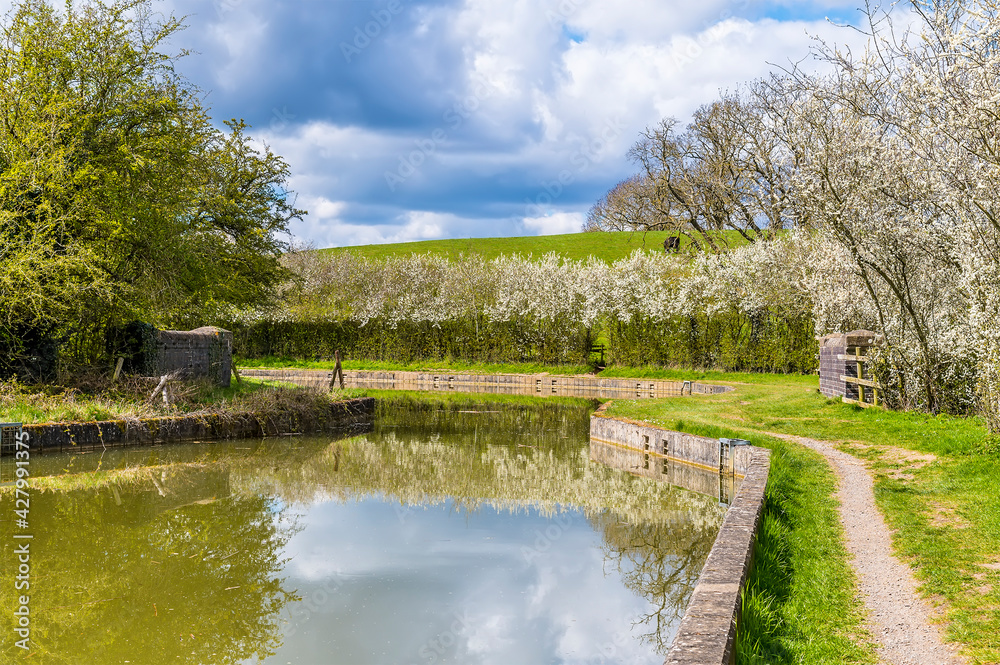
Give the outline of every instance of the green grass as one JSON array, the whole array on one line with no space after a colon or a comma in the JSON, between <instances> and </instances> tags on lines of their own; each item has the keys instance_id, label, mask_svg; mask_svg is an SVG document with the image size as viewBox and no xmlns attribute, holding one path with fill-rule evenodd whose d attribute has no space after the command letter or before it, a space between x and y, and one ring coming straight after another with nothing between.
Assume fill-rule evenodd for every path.
<instances>
[{"instance_id":1,"label":"green grass","mask_svg":"<svg viewBox=\"0 0 1000 665\"><path fill-rule=\"evenodd\" d=\"M504 255L518 254L525 256L530 254L537 258L552 251L568 259L580 260L593 256L609 262L625 258L637 249L663 251L663 241L673 233L661 231L655 231L644 234L627 232L600 232L539 236L503 238L482 238L439 240L403 243L358 246L321 250L325 252L351 251L362 257L374 259L384 259L391 256L405 256L424 253L438 254L453 259L461 255L478 254L488 260ZM735 245L742 244L742 238L736 232L725 232L725 236L728 242ZM687 238L681 237L682 249L690 244Z\"/></svg>"},{"instance_id":2,"label":"green grass","mask_svg":"<svg viewBox=\"0 0 1000 665\"><path fill-rule=\"evenodd\" d=\"M417 361L409 363L355 360L345 360L342 364L343 370L390 371L446 371L479 374L503 373L568 375L591 373L592 367L585 365L550 365L538 363L498 364L458 361ZM289 368L329 370L335 368L335 362L327 360L313 361L284 357L268 357L261 359L238 359L239 368L270 369L284 369Z\"/></svg>"},{"instance_id":3,"label":"green grass","mask_svg":"<svg viewBox=\"0 0 1000 665\"><path fill-rule=\"evenodd\" d=\"M855 592L855 580L843 546L834 497L835 480L829 468L819 456L799 446L768 437L753 437L753 442L772 449L771 467L765 502L754 553L754 566L745 586L737 642L738 662L742 665L789 663L875 663L876 659L871 641L862 628L863 610Z\"/></svg>"},{"instance_id":4,"label":"green grass","mask_svg":"<svg viewBox=\"0 0 1000 665\"><path fill-rule=\"evenodd\" d=\"M820 396L816 377L667 372L664 378L686 378L734 385L738 390L726 394L679 399L618 401L609 406L609 414L650 422L666 428L710 436L739 436L774 450L765 522L779 520L770 530L786 534L787 555L782 566L756 569L746 624L765 633L740 638L755 644L766 654L759 659L747 658L742 662L868 662L869 655L851 596L853 583L848 575L832 500L832 476L817 454L766 435L770 431L841 443L845 449L868 460L876 478L876 500L892 529L895 552L915 568L922 594L943 605L947 638L962 645L970 663L1000 663L1000 570L994 569L1000 561L1000 469L995 444L978 419L865 409ZM838 655L852 636L862 644L849 658ZM766 550L776 548L765 539L756 555L765 561L782 557L767 555ZM924 462L913 462L914 452L928 456Z\"/></svg>"},{"instance_id":5,"label":"green grass","mask_svg":"<svg viewBox=\"0 0 1000 665\"><path fill-rule=\"evenodd\" d=\"M912 565L925 593L947 608L947 632L952 639L969 646L968 654L974 663L1000 663L1000 511L996 499L1000 494L1000 469L995 452L984 454L978 451L956 455L938 451L936 461L907 459L891 448L854 444L842 448L867 459L876 476L875 491L877 502L885 515L889 526L896 531L894 546L897 555ZM950 450L954 443L921 437L913 449L921 451Z\"/></svg>"},{"instance_id":6,"label":"green grass","mask_svg":"<svg viewBox=\"0 0 1000 665\"><path fill-rule=\"evenodd\" d=\"M624 367L611 365L601 372L601 377L612 378L643 378L674 381L683 381L687 380L705 383L731 384L735 383L752 384L778 384L789 385L794 384L809 388L817 386L817 377L812 375L757 373L740 373L704 370L671 369L660 367Z\"/></svg>"},{"instance_id":7,"label":"green grass","mask_svg":"<svg viewBox=\"0 0 1000 665\"><path fill-rule=\"evenodd\" d=\"M155 382L125 379L115 384L108 384L86 390L51 386L25 386L14 383L0 382L0 422L18 422L26 424L49 422L83 422L176 415L241 411L264 412L313 408L315 395L295 385L247 378L240 384L234 383L229 387L214 386L206 382L175 382L171 384L171 405L164 405L161 397L148 401ZM362 390L333 391L331 396L323 395L322 399L344 399L360 395Z\"/></svg>"}]
</instances>

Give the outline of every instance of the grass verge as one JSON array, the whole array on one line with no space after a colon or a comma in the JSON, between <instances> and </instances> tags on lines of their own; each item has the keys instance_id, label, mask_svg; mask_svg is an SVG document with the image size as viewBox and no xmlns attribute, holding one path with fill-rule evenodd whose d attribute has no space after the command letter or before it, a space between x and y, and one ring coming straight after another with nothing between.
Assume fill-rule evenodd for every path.
<instances>
[{"instance_id":1,"label":"grass verge","mask_svg":"<svg viewBox=\"0 0 1000 665\"><path fill-rule=\"evenodd\" d=\"M242 412L266 413L308 410L319 404L362 395L360 390L335 391L331 393L304 390L295 385L250 379L224 388L202 381L172 382L169 407L158 397L153 400L148 399L155 386L155 381L128 378L115 383L106 382L79 387L53 386L28 386L12 382L0 382L0 422L18 422L29 424L47 422L82 422L163 416Z\"/></svg>"},{"instance_id":2,"label":"grass verge","mask_svg":"<svg viewBox=\"0 0 1000 665\"><path fill-rule=\"evenodd\" d=\"M711 436L740 436L774 451L761 539L756 552L759 561L748 589L742 647L744 663L867 662L871 654L851 600L853 581L841 574L845 560L834 510L831 473L816 453L766 435L772 431L834 442L867 461L876 478L876 500L892 529L895 553L914 568L923 595L939 606L947 638L959 644L972 664L1000 663L1000 503L1000 465L996 460L996 443L977 419L865 409L820 396L815 377L638 370L640 375L733 384L736 392L682 399L618 401L609 406L609 414L649 422L666 428ZM843 651L845 638L858 645L856 651Z\"/></svg>"}]
</instances>

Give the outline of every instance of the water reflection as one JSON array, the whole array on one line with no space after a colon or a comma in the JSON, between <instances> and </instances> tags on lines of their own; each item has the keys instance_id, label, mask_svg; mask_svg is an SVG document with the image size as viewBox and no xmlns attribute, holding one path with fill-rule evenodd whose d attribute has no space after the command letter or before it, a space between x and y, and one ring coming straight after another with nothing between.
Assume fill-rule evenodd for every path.
<instances>
[{"instance_id":1,"label":"water reflection","mask_svg":"<svg viewBox=\"0 0 1000 665\"><path fill-rule=\"evenodd\" d=\"M267 657L280 645L278 612L296 597L279 574L284 561L281 553L292 529L275 516L272 499L258 495L233 495L226 469L181 468L166 470L142 484L62 491L31 492L30 586L31 652L27 654L13 645L11 620L14 600L12 576L5 575L3 662L79 663L238 663L248 657ZM3 522L4 573L14 558L11 522Z\"/></svg>"},{"instance_id":2,"label":"water reflection","mask_svg":"<svg viewBox=\"0 0 1000 665\"><path fill-rule=\"evenodd\" d=\"M418 403L384 410L370 434L339 441L301 438L38 457L34 472L84 471L40 481L32 496L32 560L33 662L48 663L512 663L660 662L722 520L719 501L592 462L588 447L588 406L577 409L557 405L448 408ZM3 522L4 566L12 558L11 522ZM3 624L9 636L13 597L3 593ZM23 657L7 640L0 649L5 661Z\"/></svg>"}]
</instances>

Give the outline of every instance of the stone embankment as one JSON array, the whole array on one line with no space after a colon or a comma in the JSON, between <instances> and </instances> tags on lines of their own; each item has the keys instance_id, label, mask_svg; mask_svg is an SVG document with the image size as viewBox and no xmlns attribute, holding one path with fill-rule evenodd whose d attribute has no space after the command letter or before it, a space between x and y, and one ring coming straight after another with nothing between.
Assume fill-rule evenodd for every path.
<instances>
[{"instance_id":1,"label":"stone embankment","mask_svg":"<svg viewBox=\"0 0 1000 665\"><path fill-rule=\"evenodd\" d=\"M728 478L742 477L676 634L665 662L669 665L727 665L734 663L737 620L741 610L741 592L749 575L756 536L762 514L770 465L770 450L747 445L732 446L715 439L661 429L638 422L607 417L600 411L591 417L591 444L617 446L643 456L643 466L662 467L662 459L714 473L717 482L721 487ZM712 489L692 487L697 491L712 493Z\"/></svg>"},{"instance_id":2,"label":"stone embankment","mask_svg":"<svg viewBox=\"0 0 1000 665\"><path fill-rule=\"evenodd\" d=\"M547 396L573 396L611 399L652 398L701 394L715 394L729 391L733 388L686 381L665 381L644 379L604 378L597 376L571 376L540 374L468 374L441 372L375 371L352 371L343 371L345 388L406 390ZM307 387L329 387L332 379L332 370L278 369L240 369L241 376L288 382Z\"/></svg>"},{"instance_id":3,"label":"stone embankment","mask_svg":"<svg viewBox=\"0 0 1000 665\"><path fill-rule=\"evenodd\" d=\"M237 413L177 416L90 422L26 424L22 429L30 435L32 449L49 451L99 449L113 447L242 438L256 438L289 434L321 433L371 425L376 403L373 398L360 398L331 404L327 410L303 413L281 413L271 414Z\"/></svg>"}]
</instances>

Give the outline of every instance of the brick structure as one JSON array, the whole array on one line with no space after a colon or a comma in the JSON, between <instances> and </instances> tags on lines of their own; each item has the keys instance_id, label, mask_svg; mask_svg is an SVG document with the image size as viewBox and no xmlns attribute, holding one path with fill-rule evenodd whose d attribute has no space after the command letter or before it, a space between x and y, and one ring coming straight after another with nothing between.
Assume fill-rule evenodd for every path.
<instances>
[{"instance_id":1,"label":"brick structure","mask_svg":"<svg viewBox=\"0 0 1000 665\"><path fill-rule=\"evenodd\" d=\"M842 377L847 376L856 377L858 372L857 361L848 360L845 356L866 355L869 348L881 343L882 336L874 332L865 330L857 330L847 333L836 333L819 338L820 358L820 391L824 396L846 398L850 400L857 400L859 395L857 385L845 382Z\"/></svg>"},{"instance_id":2,"label":"brick structure","mask_svg":"<svg viewBox=\"0 0 1000 665\"><path fill-rule=\"evenodd\" d=\"M209 377L218 385L229 387L231 381L233 336L231 332L215 327L204 327L189 331L157 331L156 354L156 367L159 374L166 374L177 371L183 371L188 377Z\"/></svg>"}]
</instances>

